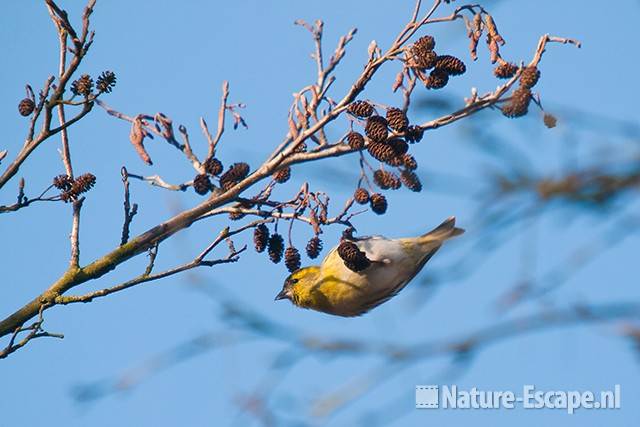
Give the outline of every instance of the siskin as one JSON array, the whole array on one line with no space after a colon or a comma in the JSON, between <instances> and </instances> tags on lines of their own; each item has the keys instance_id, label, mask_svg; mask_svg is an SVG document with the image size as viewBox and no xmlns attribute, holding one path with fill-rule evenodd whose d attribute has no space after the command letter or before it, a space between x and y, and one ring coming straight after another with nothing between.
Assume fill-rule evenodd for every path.
<instances>
[{"instance_id":1,"label":"siskin","mask_svg":"<svg viewBox=\"0 0 640 427\"><path fill-rule=\"evenodd\" d=\"M331 250L320 265L301 268L293 272L286 280L282 289L274 300L288 299L296 306L335 315L348 317L361 315L394 297L415 277L446 240L461 234L465 231L455 227L455 217L450 217L435 229L419 237L391 239L380 236L366 237L353 241L372 263L366 268L358 272L349 269L339 255L336 247Z\"/></svg>"}]
</instances>

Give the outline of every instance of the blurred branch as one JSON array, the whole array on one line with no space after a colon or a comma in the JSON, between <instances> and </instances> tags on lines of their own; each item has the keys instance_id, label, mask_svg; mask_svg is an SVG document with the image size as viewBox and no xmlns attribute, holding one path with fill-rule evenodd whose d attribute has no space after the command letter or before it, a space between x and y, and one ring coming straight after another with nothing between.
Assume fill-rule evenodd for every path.
<instances>
[{"instance_id":1,"label":"blurred branch","mask_svg":"<svg viewBox=\"0 0 640 427\"><path fill-rule=\"evenodd\" d=\"M435 357L448 356L460 361L470 361L475 354L487 347L526 334L555 328L616 321L627 321L640 318L640 303L632 302L587 305L583 304L561 309L543 310L537 313L505 320L450 339L421 341L413 344L375 343L359 340L333 340L328 338L309 336L302 332L293 330L247 309L238 301L219 301L220 297L215 297L216 301L224 306L223 317L240 332L249 332L249 336L235 335L234 344L257 338L277 340L289 345L276 359L290 368L301 360L304 355L327 355L335 357L346 357L372 355L380 357L384 360L379 367L339 389L321 398L314 403L315 416L327 416L353 399L358 399L394 374L412 365ZM140 364L140 366L105 382L113 386L104 389L104 381L85 384L79 388L85 391L77 397L84 401L88 396L96 398L136 386L148 377L164 369L217 347L222 343L229 343L228 338L204 340L200 337L225 337L224 333L210 332L183 343ZM179 357L170 356L181 354L180 349L197 341L200 345ZM171 361L157 365L156 360ZM143 372L144 375L132 375L131 372ZM376 375L384 369L385 375ZM126 387L118 386L126 383Z\"/></svg>"}]
</instances>

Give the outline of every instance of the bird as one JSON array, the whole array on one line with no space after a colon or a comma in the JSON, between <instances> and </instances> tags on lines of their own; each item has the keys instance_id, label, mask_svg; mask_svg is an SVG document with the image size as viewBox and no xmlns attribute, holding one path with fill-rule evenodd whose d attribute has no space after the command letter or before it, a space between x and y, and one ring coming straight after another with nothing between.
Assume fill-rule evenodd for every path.
<instances>
[{"instance_id":1,"label":"bird","mask_svg":"<svg viewBox=\"0 0 640 427\"><path fill-rule=\"evenodd\" d=\"M296 306L337 316L348 317L359 316L384 303L399 293L421 270L446 240L464 233L464 229L455 227L455 217L451 216L434 229L420 236L394 239L377 236L357 238L353 242L362 256L361 265L346 265L339 253L340 244L333 248L326 256L320 265L304 267L296 270L287 277L281 290L274 300L288 299Z\"/></svg>"}]
</instances>

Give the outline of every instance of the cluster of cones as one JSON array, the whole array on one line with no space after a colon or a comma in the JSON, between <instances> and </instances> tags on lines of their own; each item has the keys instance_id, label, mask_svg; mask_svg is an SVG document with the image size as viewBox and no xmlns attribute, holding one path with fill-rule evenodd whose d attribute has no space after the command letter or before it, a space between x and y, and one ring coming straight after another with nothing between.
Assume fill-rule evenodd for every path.
<instances>
[{"instance_id":1,"label":"cluster of cones","mask_svg":"<svg viewBox=\"0 0 640 427\"><path fill-rule=\"evenodd\" d=\"M421 141L424 132L419 126L410 124L405 112L401 109L393 107L387 108L384 116L376 114L375 108L367 101L359 100L350 104L347 111L351 114L361 119L365 119L364 130L366 137L356 131L352 131L347 134L346 141L353 150L362 150L366 149L369 155L380 162L380 168L373 173L373 183L382 190L397 189L403 185L412 191L419 192L423 187L415 171L417 167L417 162L413 156L408 153L409 144ZM385 214L388 204L384 195L377 192L370 193L366 188L358 187L354 195L354 200L360 204L369 204L372 211L378 214ZM385 165L396 170L397 172L385 169Z\"/></svg>"},{"instance_id":2,"label":"cluster of cones","mask_svg":"<svg viewBox=\"0 0 640 427\"><path fill-rule=\"evenodd\" d=\"M288 270L292 272L300 268L301 262L301 256L299 250L290 243L285 250L284 243L284 238L276 231L271 234L266 224L260 224L254 230L254 244L255 250L259 253L266 252L273 263L280 263L284 256L284 262ZM321 240L318 236L314 236L308 242L305 248L306 253L309 258L314 259L318 257L323 249L323 245Z\"/></svg>"},{"instance_id":3,"label":"cluster of cones","mask_svg":"<svg viewBox=\"0 0 640 427\"><path fill-rule=\"evenodd\" d=\"M221 162L216 157L210 157L203 164L204 173L197 175L193 181L193 187L196 192L201 195L205 195L214 188L210 178L218 178L220 186L223 190L227 190L246 177L249 173L250 169L248 164L244 162L238 162L233 164L223 173L224 168Z\"/></svg>"},{"instance_id":4,"label":"cluster of cones","mask_svg":"<svg viewBox=\"0 0 640 427\"><path fill-rule=\"evenodd\" d=\"M456 57L451 55L439 55L434 51L435 45L435 39L429 35L425 35L419 39L405 50L405 63L422 82L429 89L440 89L446 86L449 81L449 76L457 76L462 74L466 71L466 67L463 61Z\"/></svg>"},{"instance_id":5,"label":"cluster of cones","mask_svg":"<svg viewBox=\"0 0 640 427\"><path fill-rule=\"evenodd\" d=\"M96 177L90 173L86 173L79 176L74 179L67 175L59 175L54 177L52 186L62 191L59 198L65 202L76 201L80 195L87 192L95 185Z\"/></svg>"}]
</instances>

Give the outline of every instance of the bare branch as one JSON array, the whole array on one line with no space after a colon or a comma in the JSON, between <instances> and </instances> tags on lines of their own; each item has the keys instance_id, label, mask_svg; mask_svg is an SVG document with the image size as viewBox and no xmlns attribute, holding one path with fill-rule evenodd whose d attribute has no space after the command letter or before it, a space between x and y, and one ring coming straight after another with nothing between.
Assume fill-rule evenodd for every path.
<instances>
[{"instance_id":1,"label":"bare branch","mask_svg":"<svg viewBox=\"0 0 640 427\"><path fill-rule=\"evenodd\" d=\"M126 244L129 239L130 227L133 217L137 214L138 206L135 202L131 207L130 200L128 173L126 168L122 166L121 172L124 190L124 201L123 205L124 209L124 219L121 236L121 240L120 245Z\"/></svg>"}]
</instances>

